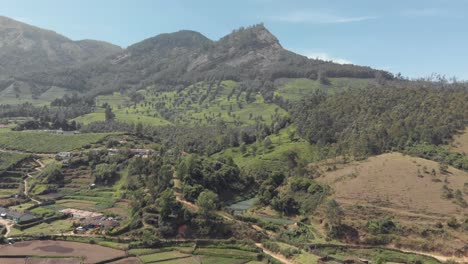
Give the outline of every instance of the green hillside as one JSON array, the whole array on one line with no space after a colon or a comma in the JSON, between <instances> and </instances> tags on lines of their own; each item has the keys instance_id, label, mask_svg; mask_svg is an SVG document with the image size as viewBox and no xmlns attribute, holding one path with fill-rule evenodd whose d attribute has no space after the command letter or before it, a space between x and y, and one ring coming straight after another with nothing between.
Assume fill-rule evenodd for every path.
<instances>
[{"instance_id":1,"label":"green hillside","mask_svg":"<svg viewBox=\"0 0 468 264\"><path fill-rule=\"evenodd\" d=\"M96 97L97 111L75 119L75 121L86 124L96 121L104 121L105 117L103 105L107 104L111 106L116 116L116 120L126 122L140 122L150 125L167 125L171 124L188 125L212 125L222 121L234 125L250 125L259 122L270 124L274 119L287 116L287 112L274 104L266 103L260 94L247 89L232 81L224 81L216 83L200 82L175 91L161 92L154 87L149 87L132 94L125 95L117 94Z\"/></svg>"},{"instance_id":2,"label":"green hillside","mask_svg":"<svg viewBox=\"0 0 468 264\"><path fill-rule=\"evenodd\" d=\"M344 78L329 78L330 84L327 85L321 84L319 80L314 80L302 78L298 79L288 79L280 82L279 87L274 94L292 102L296 102L306 97L311 95L314 90L321 89L331 94L351 88L362 88L367 86L375 82L373 79Z\"/></svg>"}]
</instances>

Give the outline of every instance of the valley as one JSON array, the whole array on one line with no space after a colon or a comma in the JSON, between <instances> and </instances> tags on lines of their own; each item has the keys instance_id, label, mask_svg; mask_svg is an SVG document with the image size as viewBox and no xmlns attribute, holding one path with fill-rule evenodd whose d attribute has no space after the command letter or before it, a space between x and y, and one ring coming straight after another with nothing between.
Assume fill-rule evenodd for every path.
<instances>
[{"instance_id":1,"label":"valley","mask_svg":"<svg viewBox=\"0 0 468 264\"><path fill-rule=\"evenodd\" d=\"M236 30L218 40L212 40L195 31L184 30L152 37L123 49L108 43L88 40L78 41L7 18L0 17L0 65L0 80L0 263L195 263L245 264L376 263L468 263L468 159L467 154L468 86L466 82L449 81L444 78L413 80L369 67L308 58L283 48L277 38L262 24ZM13 42L4 32L17 36Z\"/></svg>"}]
</instances>

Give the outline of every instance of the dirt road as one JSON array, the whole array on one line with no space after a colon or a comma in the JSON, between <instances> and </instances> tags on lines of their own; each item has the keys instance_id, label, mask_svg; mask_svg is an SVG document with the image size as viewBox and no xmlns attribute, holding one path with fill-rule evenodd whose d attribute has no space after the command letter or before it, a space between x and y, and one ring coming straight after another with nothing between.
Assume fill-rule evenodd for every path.
<instances>
[{"instance_id":1,"label":"dirt road","mask_svg":"<svg viewBox=\"0 0 468 264\"><path fill-rule=\"evenodd\" d=\"M8 237L9 234L11 230L12 225L13 227L13 222L11 221L5 220L7 219L0 218L0 224L6 227L7 232L6 232L4 236L7 237Z\"/></svg>"},{"instance_id":2,"label":"dirt road","mask_svg":"<svg viewBox=\"0 0 468 264\"><path fill-rule=\"evenodd\" d=\"M286 257L281 254L275 253L267 249L261 243L257 243L255 244L258 248L262 249L265 254L269 255L279 261L285 264L297 264L297 263L291 260L286 258Z\"/></svg>"}]
</instances>

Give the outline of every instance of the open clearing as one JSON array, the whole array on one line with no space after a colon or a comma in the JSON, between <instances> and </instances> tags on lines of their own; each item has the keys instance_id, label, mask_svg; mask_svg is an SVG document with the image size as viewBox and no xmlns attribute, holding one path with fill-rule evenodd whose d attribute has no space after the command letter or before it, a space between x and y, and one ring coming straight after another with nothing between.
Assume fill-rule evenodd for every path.
<instances>
[{"instance_id":1,"label":"open clearing","mask_svg":"<svg viewBox=\"0 0 468 264\"><path fill-rule=\"evenodd\" d=\"M447 174L440 174L439 169L439 163L432 161L408 156L398 153L389 153L370 158L366 161L350 163L343 168L328 172L317 180L330 184L334 191L333 197L338 201L345 203L378 205L415 212L443 215L453 215L461 211L468 214L468 209L460 207L451 200L443 199L443 186L445 185L454 190L463 190L465 184L468 180L468 173L449 167ZM431 175L432 169L436 172L435 176Z\"/></svg>"},{"instance_id":2,"label":"open clearing","mask_svg":"<svg viewBox=\"0 0 468 264\"><path fill-rule=\"evenodd\" d=\"M54 241L46 240L44 241L31 241L19 242L12 245L0 245L0 256L12 256L10 255L21 256L25 255L32 256L56 256L83 257L85 263L94 263L120 256L124 256L125 252L123 251L97 245L88 244L64 241Z\"/></svg>"}]
</instances>

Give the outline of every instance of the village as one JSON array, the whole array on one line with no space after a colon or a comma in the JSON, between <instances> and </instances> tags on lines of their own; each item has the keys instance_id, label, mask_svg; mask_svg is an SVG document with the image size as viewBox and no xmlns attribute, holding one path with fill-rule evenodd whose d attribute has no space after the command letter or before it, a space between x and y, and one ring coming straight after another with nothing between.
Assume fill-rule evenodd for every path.
<instances>
[{"instance_id":1,"label":"village","mask_svg":"<svg viewBox=\"0 0 468 264\"><path fill-rule=\"evenodd\" d=\"M88 167L77 167L71 164L87 157L91 152L102 153L111 156L124 152L128 155L146 158L156 153L153 149L126 147L126 140L119 140L120 148L104 148L100 143L94 148L43 154L29 154L7 169L0 172L0 189L4 188L9 195L1 195L0 210L0 222L2 234L7 238L9 243L14 243L13 237L20 235L39 235L43 234L56 235L63 234L72 235L85 235L90 236L103 235L123 225L128 219L128 201L114 198L112 187L96 184ZM63 182L59 191L48 191L49 185L45 185L37 180L49 164L58 164L61 168L61 173L63 177ZM41 131L41 133L64 134L77 135L73 132L53 131ZM47 232L42 228L48 228Z\"/></svg>"}]
</instances>

